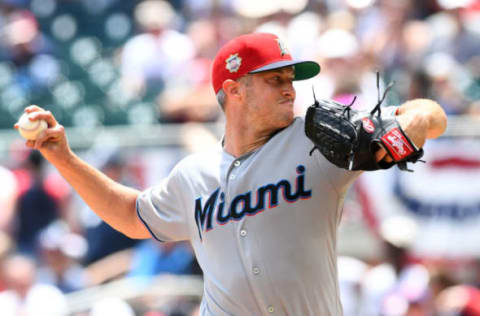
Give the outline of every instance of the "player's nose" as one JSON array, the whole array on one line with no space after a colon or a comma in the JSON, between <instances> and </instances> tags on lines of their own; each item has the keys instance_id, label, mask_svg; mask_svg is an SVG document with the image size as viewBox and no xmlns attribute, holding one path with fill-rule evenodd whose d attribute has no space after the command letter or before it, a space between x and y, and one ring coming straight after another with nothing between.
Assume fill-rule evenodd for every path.
<instances>
[{"instance_id":1,"label":"player's nose","mask_svg":"<svg viewBox=\"0 0 480 316\"><path fill-rule=\"evenodd\" d=\"M288 83L286 83L282 88L282 96L286 97L287 98L294 98L295 96L295 90L292 83L290 82Z\"/></svg>"}]
</instances>

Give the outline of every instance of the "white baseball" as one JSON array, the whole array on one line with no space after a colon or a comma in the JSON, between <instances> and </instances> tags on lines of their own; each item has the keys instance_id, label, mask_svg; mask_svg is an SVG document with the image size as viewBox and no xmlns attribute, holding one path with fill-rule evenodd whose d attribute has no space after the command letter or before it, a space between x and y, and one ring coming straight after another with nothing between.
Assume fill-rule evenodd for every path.
<instances>
[{"instance_id":1,"label":"white baseball","mask_svg":"<svg viewBox=\"0 0 480 316\"><path fill-rule=\"evenodd\" d=\"M29 115L28 113L24 113L20 118L18 122L18 130L21 136L26 139L29 140L35 140L40 133L46 129L47 129L48 125L46 121L44 120L29 121Z\"/></svg>"}]
</instances>

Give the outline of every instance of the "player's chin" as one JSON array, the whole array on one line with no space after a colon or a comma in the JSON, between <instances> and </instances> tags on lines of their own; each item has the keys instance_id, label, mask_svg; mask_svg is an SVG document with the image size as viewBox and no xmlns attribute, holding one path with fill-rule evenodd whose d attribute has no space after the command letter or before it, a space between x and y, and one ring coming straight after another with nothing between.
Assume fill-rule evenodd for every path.
<instances>
[{"instance_id":1,"label":"player's chin","mask_svg":"<svg viewBox=\"0 0 480 316\"><path fill-rule=\"evenodd\" d=\"M278 103L277 114L277 118L281 121L286 125L290 125L294 118L294 113L293 100L292 102L286 101Z\"/></svg>"},{"instance_id":2,"label":"player's chin","mask_svg":"<svg viewBox=\"0 0 480 316\"><path fill-rule=\"evenodd\" d=\"M285 113L281 117L278 121L280 128L286 127L293 123L294 119L294 115L293 110L291 112Z\"/></svg>"}]
</instances>

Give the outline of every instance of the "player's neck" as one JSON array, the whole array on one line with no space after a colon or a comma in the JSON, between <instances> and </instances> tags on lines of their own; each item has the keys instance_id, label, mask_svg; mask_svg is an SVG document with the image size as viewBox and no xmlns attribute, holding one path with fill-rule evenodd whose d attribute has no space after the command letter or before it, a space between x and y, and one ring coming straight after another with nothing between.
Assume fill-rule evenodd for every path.
<instances>
[{"instance_id":1,"label":"player's neck","mask_svg":"<svg viewBox=\"0 0 480 316\"><path fill-rule=\"evenodd\" d=\"M250 128L239 125L226 124L224 144L224 148L227 152L235 157L239 157L256 150L266 143L275 133L275 131L260 131Z\"/></svg>"}]
</instances>

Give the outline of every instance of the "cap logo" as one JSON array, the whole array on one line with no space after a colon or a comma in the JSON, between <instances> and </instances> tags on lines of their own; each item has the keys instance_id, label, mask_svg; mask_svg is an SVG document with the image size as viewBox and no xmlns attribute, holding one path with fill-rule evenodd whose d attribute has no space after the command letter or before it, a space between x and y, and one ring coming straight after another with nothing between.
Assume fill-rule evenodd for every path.
<instances>
[{"instance_id":1,"label":"cap logo","mask_svg":"<svg viewBox=\"0 0 480 316\"><path fill-rule=\"evenodd\" d=\"M238 56L238 53L230 55L225 61L226 63L226 69L231 73L237 72L241 66L242 58Z\"/></svg>"},{"instance_id":2,"label":"cap logo","mask_svg":"<svg viewBox=\"0 0 480 316\"><path fill-rule=\"evenodd\" d=\"M287 54L289 54L289 52L285 44L278 38L276 40L279 46L280 50L281 56L283 56Z\"/></svg>"}]
</instances>

